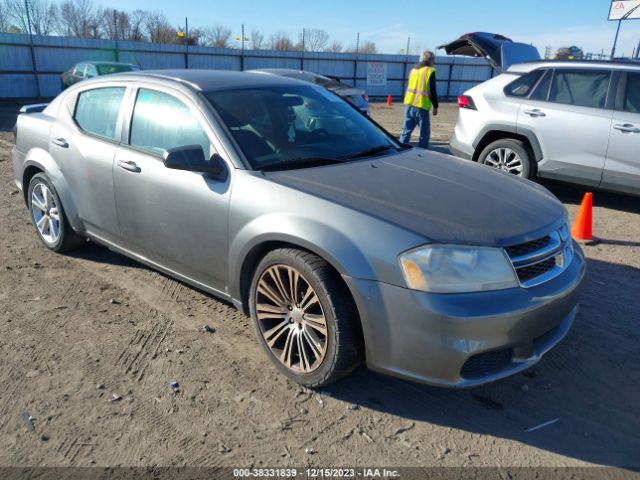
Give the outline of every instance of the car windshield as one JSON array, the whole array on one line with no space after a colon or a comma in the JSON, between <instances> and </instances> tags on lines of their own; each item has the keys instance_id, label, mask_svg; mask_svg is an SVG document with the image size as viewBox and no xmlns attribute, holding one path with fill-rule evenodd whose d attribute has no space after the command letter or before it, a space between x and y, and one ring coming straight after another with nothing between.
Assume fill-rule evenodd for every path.
<instances>
[{"instance_id":1,"label":"car windshield","mask_svg":"<svg viewBox=\"0 0 640 480\"><path fill-rule=\"evenodd\" d=\"M138 66L132 65L112 65L107 64L103 65L97 65L97 70L98 68L99 75L103 75L119 73L134 71L140 70Z\"/></svg>"},{"instance_id":2,"label":"car windshield","mask_svg":"<svg viewBox=\"0 0 640 480\"><path fill-rule=\"evenodd\" d=\"M254 169L302 168L320 163L335 163L369 156L386 154L399 150L401 146L374 124L338 96L320 87L299 85L209 91L205 95L223 120Z\"/></svg>"}]
</instances>

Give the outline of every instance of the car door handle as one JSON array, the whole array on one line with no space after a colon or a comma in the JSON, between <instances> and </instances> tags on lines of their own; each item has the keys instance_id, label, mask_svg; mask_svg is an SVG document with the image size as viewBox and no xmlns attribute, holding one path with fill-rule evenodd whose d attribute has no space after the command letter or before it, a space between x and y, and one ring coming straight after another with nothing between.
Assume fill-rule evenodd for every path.
<instances>
[{"instance_id":1,"label":"car door handle","mask_svg":"<svg viewBox=\"0 0 640 480\"><path fill-rule=\"evenodd\" d=\"M118 160L117 165L121 168L132 172L137 173L141 172L141 170L135 162L131 161Z\"/></svg>"},{"instance_id":2,"label":"car door handle","mask_svg":"<svg viewBox=\"0 0 640 480\"><path fill-rule=\"evenodd\" d=\"M627 133L640 133L640 128L636 127L632 124L618 124L613 126L613 128L622 132Z\"/></svg>"},{"instance_id":3,"label":"car door handle","mask_svg":"<svg viewBox=\"0 0 640 480\"><path fill-rule=\"evenodd\" d=\"M539 109L534 109L532 110L524 110L524 114L528 115L532 117L543 117L547 115Z\"/></svg>"},{"instance_id":4,"label":"car door handle","mask_svg":"<svg viewBox=\"0 0 640 480\"><path fill-rule=\"evenodd\" d=\"M68 142L63 138L56 138L52 140L52 143L62 148L68 148L69 146Z\"/></svg>"}]
</instances>

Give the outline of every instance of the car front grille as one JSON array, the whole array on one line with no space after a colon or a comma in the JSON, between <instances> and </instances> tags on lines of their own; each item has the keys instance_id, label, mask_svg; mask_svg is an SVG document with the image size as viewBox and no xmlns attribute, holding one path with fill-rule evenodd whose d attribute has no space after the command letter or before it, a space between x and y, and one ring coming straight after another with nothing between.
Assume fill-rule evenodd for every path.
<instances>
[{"instance_id":1,"label":"car front grille","mask_svg":"<svg viewBox=\"0 0 640 480\"><path fill-rule=\"evenodd\" d=\"M573 257L573 244L567 226L563 225L560 229L537 239L523 243L504 247L506 252L512 263L522 287L528 288L548 281L560 274L570 264Z\"/></svg>"}]
</instances>

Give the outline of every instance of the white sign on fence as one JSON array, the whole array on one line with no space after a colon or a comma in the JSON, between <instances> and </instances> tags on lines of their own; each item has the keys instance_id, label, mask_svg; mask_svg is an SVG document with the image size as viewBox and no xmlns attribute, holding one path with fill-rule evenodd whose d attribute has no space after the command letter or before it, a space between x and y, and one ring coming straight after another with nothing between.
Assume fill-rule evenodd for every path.
<instances>
[{"instance_id":1,"label":"white sign on fence","mask_svg":"<svg viewBox=\"0 0 640 480\"><path fill-rule=\"evenodd\" d=\"M640 0L613 0L611 6L609 16L609 20L622 20L627 15L626 19L640 19Z\"/></svg>"},{"instance_id":2,"label":"white sign on fence","mask_svg":"<svg viewBox=\"0 0 640 480\"><path fill-rule=\"evenodd\" d=\"M368 62L367 67L367 86L387 86L387 64L383 62Z\"/></svg>"}]
</instances>

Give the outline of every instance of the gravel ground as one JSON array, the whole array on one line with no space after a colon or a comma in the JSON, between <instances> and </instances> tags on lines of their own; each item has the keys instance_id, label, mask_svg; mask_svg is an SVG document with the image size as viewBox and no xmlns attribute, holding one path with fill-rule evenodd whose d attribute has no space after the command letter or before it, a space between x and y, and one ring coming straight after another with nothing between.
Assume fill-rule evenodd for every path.
<instances>
[{"instance_id":1,"label":"gravel ground","mask_svg":"<svg viewBox=\"0 0 640 480\"><path fill-rule=\"evenodd\" d=\"M0 465L87 465L308 466L506 466L639 465L640 323L640 206L637 198L595 193L595 233L603 239L600 245L586 248L589 266L579 314L569 336L532 371L472 390L445 390L397 380L361 369L345 380L320 393L300 388L276 373L256 343L249 320L228 305L92 243L68 256L49 253L40 243L13 182L9 157L12 135L0 131L0 384ZM400 106L373 105L372 116L396 134L403 118ZM445 104L434 123L434 140L444 143L450 134L456 110ZM578 188L549 184L574 216L583 191ZM529 433L525 430L556 419L552 424ZM212 334L200 331L205 323L216 330ZM169 388L172 381L179 382L179 392Z\"/></svg>"}]
</instances>

